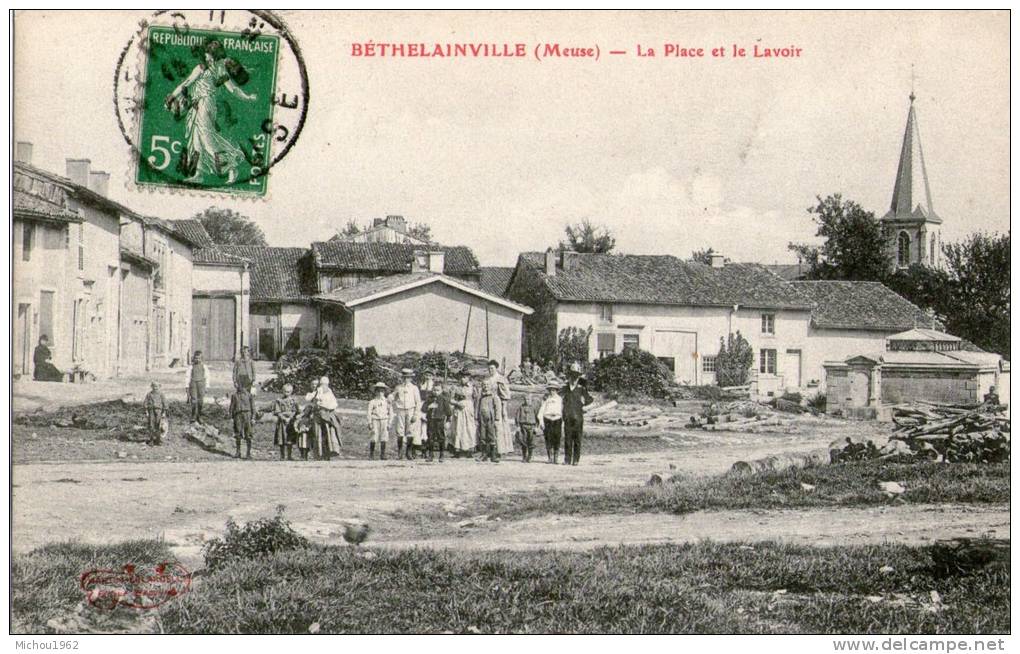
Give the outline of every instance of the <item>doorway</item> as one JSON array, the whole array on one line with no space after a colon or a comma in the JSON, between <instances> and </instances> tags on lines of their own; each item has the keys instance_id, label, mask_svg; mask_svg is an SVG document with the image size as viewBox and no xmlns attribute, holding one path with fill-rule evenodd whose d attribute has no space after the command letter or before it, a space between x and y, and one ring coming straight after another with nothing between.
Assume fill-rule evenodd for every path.
<instances>
[{"instance_id":1,"label":"doorway","mask_svg":"<svg viewBox=\"0 0 1020 654\"><path fill-rule=\"evenodd\" d=\"M25 303L18 303L15 327L14 360L14 375L27 375L31 373L32 350L31 333L31 304Z\"/></svg>"},{"instance_id":2,"label":"doorway","mask_svg":"<svg viewBox=\"0 0 1020 654\"><path fill-rule=\"evenodd\" d=\"M275 361L276 357L276 330L273 328L258 328L258 349L257 356L261 359Z\"/></svg>"}]
</instances>

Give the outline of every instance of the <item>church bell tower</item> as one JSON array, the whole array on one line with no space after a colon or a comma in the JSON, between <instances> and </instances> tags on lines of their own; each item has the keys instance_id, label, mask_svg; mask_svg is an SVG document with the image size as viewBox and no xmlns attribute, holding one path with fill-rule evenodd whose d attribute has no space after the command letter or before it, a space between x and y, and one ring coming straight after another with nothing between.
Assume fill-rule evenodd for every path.
<instances>
[{"instance_id":1,"label":"church bell tower","mask_svg":"<svg viewBox=\"0 0 1020 654\"><path fill-rule=\"evenodd\" d=\"M934 212L914 103L917 96L912 91L909 97L910 103L890 209L881 219L882 226L894 270L906 268L913 264L941 267L941 218Z\"/></svg>"}]
</instances>

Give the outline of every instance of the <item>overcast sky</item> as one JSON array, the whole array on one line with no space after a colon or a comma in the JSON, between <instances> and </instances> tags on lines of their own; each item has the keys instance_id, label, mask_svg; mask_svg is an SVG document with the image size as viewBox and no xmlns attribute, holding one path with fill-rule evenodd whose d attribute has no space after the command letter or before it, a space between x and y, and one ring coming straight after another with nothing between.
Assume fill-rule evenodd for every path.
<instances>
[{"instance_id":1,"label":"overcast sky","mask_svg":"<svg viewBox=\"0 0 1020 654\"><path fill-rule=\"evenodd\" d=\"M66 157L85 157L112 175L110 196L142 212L172 219L189 217L210 204L232 207L258 221L272 245L299 246L327 238L352 218L362 223L391 213L431 225L434 237L444 244L468 244L484 265L512 265L519 251L544 249L561 238L564 224L588 217L613 229L621 252L686 255L709 245L736 260L791 261L787 242L808 239L815 231L805 210L818 194L841 192L881 216L888 209L909 102L912 63L916 72L917 112L935 209L944 220L944 240L957 240L976 230L1009 230L1009 13L442 13L330 14L282 12L305 54L312 97L306 127L290 154L272 171L268 201L249 201L157 194L127 188L129 150L119 133L112 100L112 79L118 55L146 12L18 13L15 23L15 138L35 143L34 164L63 174ZM380 42L549 42L602 48L601 60L352 59L351 42ZM660 51L665 42L689 47L794 45L803 51L797 59L640 59L633 55L637 43ZM627 56L607 56L610 48L628 50Z\"/></svg>"}]
</instances>

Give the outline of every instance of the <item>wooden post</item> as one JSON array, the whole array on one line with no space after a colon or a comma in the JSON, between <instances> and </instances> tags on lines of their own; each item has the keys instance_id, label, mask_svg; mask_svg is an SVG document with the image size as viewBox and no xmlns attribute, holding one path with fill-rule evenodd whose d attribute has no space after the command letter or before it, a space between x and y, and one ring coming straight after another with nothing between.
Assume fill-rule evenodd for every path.
<instances>
[{"instance_id":1,"label":"wooden post","mask_svg":"<svg viewBox=\"0 0 1020 654\"><path fill-rule=\"evenodd\" d=\"M491 358L490 347L489 322L489 316L488 305L486 302L485 307L485 325L486 347L486 358L489 359Z\"/></svg>"},{"instance_id":2,"label":"wooden post","mask_svg":"<svg viewBox=\"0 0 1020 654\"><path fill-rule=\"evenodd\" d=\"M464 343L462 350L462 353L466 354L466 348L468 340L470 330L471 312L472 314L473 304L469 304L469 311L467 319L467 324L465 332Z\"/></svg>"}]
</instances>

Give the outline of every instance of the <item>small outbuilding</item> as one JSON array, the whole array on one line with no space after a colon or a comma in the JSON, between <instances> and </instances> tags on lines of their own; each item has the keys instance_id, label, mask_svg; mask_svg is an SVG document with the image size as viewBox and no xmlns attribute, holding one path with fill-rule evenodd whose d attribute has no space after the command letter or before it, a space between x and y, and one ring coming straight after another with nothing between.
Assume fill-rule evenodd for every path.
<instances>
[{"instance_id":1,"label":"small outbuilding","mask_svg":"<svg viewBox=\"0 0 1020 654\"><path fill-rule=\"evenodd\" d=\"M500 361L503 368L517 366L521 360L524 317L532 313L532 309L498 296L446 275L423 271L407 274L392 275L317 295L313 301L319 308L319 322L331 349L344 345L359 347L373 347L381 354L396 354L408 351L459 351Z\"/></svg>"}]
</instances>

